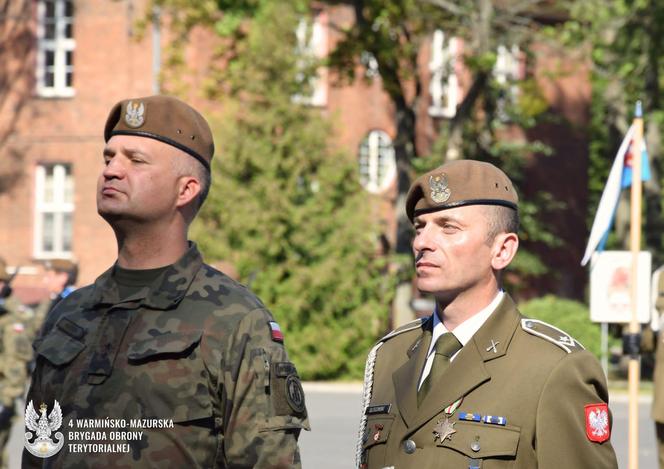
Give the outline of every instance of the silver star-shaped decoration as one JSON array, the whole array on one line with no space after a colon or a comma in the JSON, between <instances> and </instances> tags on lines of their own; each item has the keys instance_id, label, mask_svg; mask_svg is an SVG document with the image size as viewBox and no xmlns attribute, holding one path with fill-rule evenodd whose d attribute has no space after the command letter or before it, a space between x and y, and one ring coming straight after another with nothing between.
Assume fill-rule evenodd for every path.
<instances>
[{"instance_id":1,"label":"silver star-shaped decoration","mask_svg":"<svg viewBox=\"0 0 664 469\"><path fill-rule=\"evenodd\" d=\"M447 438L451 440L451 436L457 431L453 428L456 422L451 422L447 416L442 420L438 420L437 424L434 428L433 432L434 436L434 443L438 438L442 444Z\"/></svg>"}]
</instances>

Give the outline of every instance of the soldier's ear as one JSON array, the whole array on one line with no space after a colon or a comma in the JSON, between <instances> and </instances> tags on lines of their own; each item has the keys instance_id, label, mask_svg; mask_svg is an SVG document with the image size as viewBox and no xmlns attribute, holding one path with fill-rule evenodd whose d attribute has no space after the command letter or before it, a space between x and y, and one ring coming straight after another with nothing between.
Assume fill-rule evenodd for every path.
<instances>
[{"instance_id":1,"label":"soldier's ear","mask_svg":"<svg viewBox=\"0 0 664 469\"><path fill-rule=\"evenodd\" d=\"M197 198L201 191L201 185L197 178L190 176L183 176L179 178L177 185L177 200L176 204L179 209L193 202Z\"/></svg>"},{"instance_id":2,"label":"soldier's ear","mask_svg":"<svg viewBox=\"0 0 664 469\"><path fill-rule=\"evenodd\" d=\"M518 236L514 233L499 233L495 238L492 245L491 254L491 265L494 270L503 270L510 264L517 252L519 244Z\"/></svg>"}]
</instances>

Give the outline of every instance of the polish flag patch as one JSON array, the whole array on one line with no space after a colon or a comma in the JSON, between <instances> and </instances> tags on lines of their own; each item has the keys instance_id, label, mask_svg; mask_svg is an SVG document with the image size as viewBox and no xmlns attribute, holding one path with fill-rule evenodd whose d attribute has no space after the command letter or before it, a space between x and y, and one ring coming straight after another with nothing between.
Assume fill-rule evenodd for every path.
<instances>
[{"instance_id":1,"label":"polish flag patch","mask_svg":"<svg viewBox=\"0 0 664 469\"><path fill-rule=\"evenodd\" d=\"M610 439L609 415L608 406L606 403L600 403L598 404L590 404L585 406L585 412L586 434L589 440L594 442L601 443Z\"/></svg>"},{"instance_id":2,"label":"polish flag patch","mask_svg":"<svg viewBox=\"0 0 664 469\"><path fill-rule=\"evenodd\" d=\"M273 341L283 343L284 339L284 337L283 332L282 332L278 323L274 321L271 321L268 323L271 331L271 337Z\"/></svg>"}]
</instances>

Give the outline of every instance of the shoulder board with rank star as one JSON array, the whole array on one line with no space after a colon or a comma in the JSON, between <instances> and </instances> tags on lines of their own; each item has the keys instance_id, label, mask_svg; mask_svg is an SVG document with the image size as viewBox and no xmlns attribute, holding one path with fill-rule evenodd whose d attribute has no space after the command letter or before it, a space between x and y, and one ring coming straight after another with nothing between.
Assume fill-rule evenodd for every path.
<instances>
[{"instance_id":1,"label":"shoulder board with rank star","mask_svg":"<svg viewBox=\"0 0 664 469\"><path fill-rule=\"evenodd\" d=\"M584 346L568 334L562 330L552 325L536 319L524 318L521 322L522 329L530 334L531 334L546 340L556 345L564 350L568 353L584 350Z\"/></svg>"}]
</instances>

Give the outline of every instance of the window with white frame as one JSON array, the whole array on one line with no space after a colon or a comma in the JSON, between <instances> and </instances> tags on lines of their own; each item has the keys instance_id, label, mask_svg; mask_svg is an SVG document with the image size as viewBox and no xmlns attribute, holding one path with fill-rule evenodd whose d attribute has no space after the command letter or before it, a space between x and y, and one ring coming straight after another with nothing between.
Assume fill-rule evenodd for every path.
<instances>
[{"instance_id":1,"label":"window with white frame","mask_svg":"<svg viewBox=\"0 0 664 469\"><path fill-rule=\"evenodd\" d=\"M38 164L36 168L35 195L36 206L35 211L34 252L36 258L66 258L72 255L72 250L74 199L74 183L71 164Z\"/></svg>"},{"instance_id":2,"label":"window with white frame","mask_svg":"<svg viewBox=\"0 0 664 469\"><path fill-rule=\"evenodd\" d=\"M327 40L326 13L323 11L314 12L313 17L301 18L296 29L297 47L296 53L298 54L300 66L306 69L313 61L318 61L325 57L327 53ZM327 103L327 70L323 67L319 67L316 71L315 75L309 77L309 84L311 94L307 96L297 95L293 97L294 101L304 104L315 106L325 106ZM301 73L302 79L304 81L304 73Z\"/></svg>"},{"instance_id":3,"label":"window with white frame","mask_svg":"<svg viewBox=\"0 0 664 469\"><path fill-rule=\"evenodd\" d=\"M497 115L502 120L508 120L507 110L508 106L515 105L517 101L519 90L517 82L523 78L523 72L521 52L518 46L514 44L510 49L501 44L497 49L496 62L493 71L494 78L499 87L499 96L497 100Z\"/></svg>"},{"instance_id":4,"label":"window with white frame","mask_svg":"<svg viewBox=\"0 0 664 469\"><path fill-rule=\"evenodd\" d=\"M73 80L73 57L75 46L75 42L73 34L74 0L38 0L38 44L37 67L37 92L40 97L70 97L74 95Z\"/></svg>"},{"instance_id":5,"label":"window with white frame","mask_svg":"<svg viewBox=\"0 0 664 469\"><path fill-rule=\"evenodd\" d=\"M386 190L395 177L396 173L396 164L394 147L390 138L385 132L378 130L372 130L360 144L359 155L360 182L366 190L373 193L377 193Z\"/></svg>"},{"instance_id":6,"label":"window with white frame","mask_svg":"<svg viewBox=\"0 0 664 469\"><path fill-rule=\"evenodd\" d=\"M446 37L445 33L441 30L436 30L433 35L429 68L431 75L429 90L431 98L431 104L428 111L432 117L438 117L451 118L455 116L459 97L459 84L456 72L456 63L459 52L460 43L458 39L454 37Z\"/></svg>"}]
</instances>

